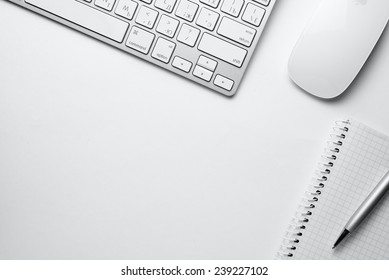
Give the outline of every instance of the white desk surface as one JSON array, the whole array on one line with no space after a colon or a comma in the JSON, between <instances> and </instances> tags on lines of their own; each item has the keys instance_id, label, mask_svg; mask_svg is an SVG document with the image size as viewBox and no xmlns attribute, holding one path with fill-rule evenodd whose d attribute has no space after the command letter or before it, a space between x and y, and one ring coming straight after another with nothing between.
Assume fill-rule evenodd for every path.
<instances>
[{"instance_id":1,"label":"white desk surface","mask_svg":"<svg viewBox=\"0 0 389 280\"><path fill-rule=\"evenodd\" d=\"M0 259L273 259L287 225L311 177L334 120L352 117L389 135L389 33L387 29L364 69L348 92L335 101L322 101L301 91L289 80L286 68L291 49L320 0L278 0L276 6L237 95L233 98L227 98L118 50L4 1L0 2Z\"/></svg>"}]
</instances>

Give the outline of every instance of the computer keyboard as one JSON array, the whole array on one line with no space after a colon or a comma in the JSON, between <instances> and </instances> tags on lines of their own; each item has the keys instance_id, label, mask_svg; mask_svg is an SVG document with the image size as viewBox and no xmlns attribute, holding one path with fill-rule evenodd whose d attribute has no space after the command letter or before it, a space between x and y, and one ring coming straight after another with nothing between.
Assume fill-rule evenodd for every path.
<instances>
[{"instance_id":1,"label":"computer keyboard","mask_svg":"<svg viewBox=\"0 0 389 280\"><path fill-rule=\"evenodd\" d=\"M223 94L230 96L235 94L276 0L76 0L8 0L80 31L150 62L196 82Z\"/></svg>"}]
</instances>

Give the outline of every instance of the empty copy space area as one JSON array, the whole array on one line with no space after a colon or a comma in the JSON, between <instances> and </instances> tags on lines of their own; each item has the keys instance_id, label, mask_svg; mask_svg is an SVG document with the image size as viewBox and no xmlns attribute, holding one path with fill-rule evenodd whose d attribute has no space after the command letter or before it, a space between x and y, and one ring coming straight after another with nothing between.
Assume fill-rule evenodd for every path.
<instances>
[{"instance_id":1,"label":"empty copy space area","mask_svg":"<svg viewBox=\"0 0 389 280\"><path fill-rule=\"evenodd\" d=\"M335 101L324 101L313 97L300 90L288 77L287 64L292 49L320 0L278 0L235 97L229 98L47 19L4 1L0 2L0 259L274 259L287 225L305 189L335 120L351 117L389 135L388 95L389 37L387 29L369 61L349 90Z\"/></svg>"}]
</instances>

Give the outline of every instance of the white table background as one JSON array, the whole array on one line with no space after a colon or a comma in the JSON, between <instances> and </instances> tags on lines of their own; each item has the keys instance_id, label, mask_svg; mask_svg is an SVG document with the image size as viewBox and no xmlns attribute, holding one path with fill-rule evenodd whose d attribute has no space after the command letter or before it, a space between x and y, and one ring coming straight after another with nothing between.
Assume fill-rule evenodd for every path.
<instances>
[{"instance_id":1,"label":"white table background","mask_svg":"<svg viewBox=\"0 0 389 280\"><path fill-rule=\"evenodd\" d=\"M389 33L387 29L364 69L348 92L335 101L323 101L304 93L288 79L287 64L290 53L304 26L318 5L319 0L279 0L237 94L234 98L227 98L93 39L4 1L0 1L0 259L273 259L287 225L312 175L334 120L352 117L389 135Z\"/></svg>"}]
</instances>

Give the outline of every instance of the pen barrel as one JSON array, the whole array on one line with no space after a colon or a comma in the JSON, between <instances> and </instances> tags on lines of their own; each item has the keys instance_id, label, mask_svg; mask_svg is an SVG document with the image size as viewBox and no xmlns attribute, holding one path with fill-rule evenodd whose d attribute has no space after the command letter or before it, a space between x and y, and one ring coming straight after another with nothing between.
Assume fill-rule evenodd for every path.
<instances>
[{"instance_id":1,"label":"pen barrel","mask_svg":"<svg viewBox=\"0 0 389 280\"><path fill-rule=\"evenodd\" d=\"M368 196L353 215L348 222L345 227L350 232L354 231L359 225L372 211L378 203L385 195L389 188L389 171L380 181L377 185L371 192Z\"/></svg>"}]
</instances>

